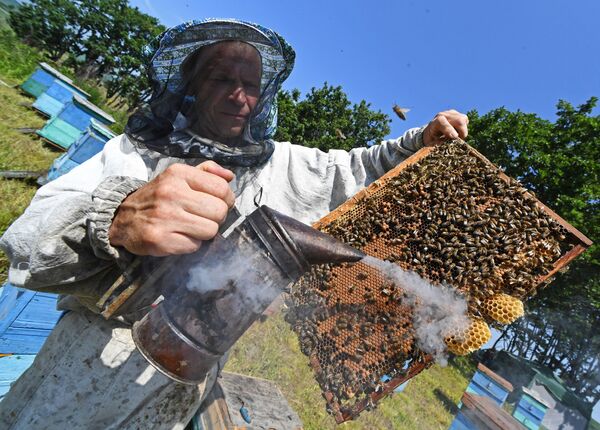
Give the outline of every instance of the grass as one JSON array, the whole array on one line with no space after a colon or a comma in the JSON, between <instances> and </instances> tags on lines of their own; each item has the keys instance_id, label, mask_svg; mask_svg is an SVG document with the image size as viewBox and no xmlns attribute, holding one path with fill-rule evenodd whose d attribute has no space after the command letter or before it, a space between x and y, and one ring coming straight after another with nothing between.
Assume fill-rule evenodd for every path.
<instances>
[{"instance_id":1,"label":"grass","mask_svg":"<svg viewBox=\"0 0 600 430\"><path fill-rule=\"evenodd\" d=\"M25 97L16 89L0 85L0 149L0 170L47 170L55 158L61 153L48 145L34 135L21 133L16 128L41 128L46 120L25 105L32 103L32 99ZM35 183L25 181L0 179L0 235L4 232L8 227L26 208L37 189ZM6 282L8 261L4 253L0 251L0 283ZM0 79L5 79L4 75L0 75Z\"/></svg>"},{"instance_id":2,"label":"grass","mask_svg":"<svg viewBox=\"0 0 600 430\"><path fill-rule=\"evenodd\" d=\"M41 128L46 120L29 107L33 99L22 95L15 89L0 86L0 103L3 107L0 111L0 170L43 170L48 168L50 164L61 152L44 143L34 134L25 134L17 130L21 128Z\"/></svg>"},{"instance_id":3,"label":"grass","mask_svg":"<svg viewBox=\"0 0 600 430\"><path fill-rule=\"evenodd\" d=\"M588 425L588 430L600 430L600 422L597 421L593 419L591 419Z\"/></svg>"},{"instance_id":4,"label":"grass","mask_svg":"<svg viewBox=\"0 0 600 430\"><path fill-rule=\"evenodd\" d=\"M280 388L293 409L298 413L306 429L328 429L336 427L334 419L325 412L325 403L314 379L306 357L300 352L297 338L279 314L262 323L256 323L234 347L226 370L273 380ZM469 359L459 359L447 367L434 366L411 380L404 392L395 394L383 400L375 410L361 415L358 419L340 426L345 429L447 429L453 418L453 409L460 398L474 370L474 365ZM15 88L0 85L0 170L45 170L60 153L33 135L20 133L15 129L23 127L40 128L46 120L26 106L33 100L25 97ZM40 58L39 54L0 32L0 80L13 85L20 83L33 71ZM0 179L0 235L25 210L37 188L34 183L15 180ZM5 281L8 264L6 257L0 251L0 283ZM125 112L118 112L118 117L123 124L126 117ZM83 84L83 88L89 91L90 86ZM9 50L7 43L13 43ZM11 49L15 56L9 56Z\"/></svg>"},{"instance_id":5,"label":"grass","mask_svg":"<svg viewBox=\"0 0 600 430\"><path fill-rule=\"evenodd\" d=\"M10 28L0 28L0 79L11 85L19 84L34 71L39 61L43 61L43 56L36 50L20 42Z\"/></svg>"}]
</instances>

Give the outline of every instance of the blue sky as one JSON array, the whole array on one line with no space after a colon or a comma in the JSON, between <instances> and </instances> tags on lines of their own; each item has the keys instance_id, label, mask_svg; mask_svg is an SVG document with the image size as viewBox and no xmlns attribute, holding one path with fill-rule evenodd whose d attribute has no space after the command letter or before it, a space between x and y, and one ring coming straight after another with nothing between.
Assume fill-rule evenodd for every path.
<instances>
[{"instance_id":1,"label":"blue sky","mask_svg":"<svg viewBox=\"0 0 600 430\"><path fill-rule=\"evenodd\" d=\"M597 27L600 16L600 1L596 0L507 0L500 2L467 0L457 2L437 1L324 1L307 0L300 2L254 0L130 0L132 4L169 26L194 18L217 17L233 17L254 21L278 31L293 45L297 53L296 66L285 87L300 89L303 93L326 82L342 86L354 103L365 98L373 107L394 116L390 108L395 103L412 109L405 123L394 117L391 136L399 135L407 128L427 123L437 111L453 108L463 111L477 109L481 114L500 106L536 113L545 118L554 120L556 101L565 99L577 105L594 95L600 97L600 33Z\"/></svg>"},{"instance_id":2,"label":"blue sky","mask_svg":"<svg viewBox=\"0 0 600 430\"><path fill-rule=\"evenodd\" d=\"M132 5L157 18L165 25L172 26L187 20L211 17L232 17L256 22L278 31L295 48L297 55L296 66L284 88L299 88L304 95L313 86L319 87L325 82L342 86L353 103L364 99L393 118L391 137L400 135L405 129L427 123L437 111L453 108L464 112L476 108L481 114L498 107L536 113L546 119L554 120L556 102L562 98L578 106L594 95L600 97L600 0L587 0L421 1L416 0L326 1L305 0L300 2L253 0L129 0ZM406 123L393 116L391 108L395 103L411 108ZM594 417L600 420L600 407L596 406Z\"/></svg>"}]
</instances>

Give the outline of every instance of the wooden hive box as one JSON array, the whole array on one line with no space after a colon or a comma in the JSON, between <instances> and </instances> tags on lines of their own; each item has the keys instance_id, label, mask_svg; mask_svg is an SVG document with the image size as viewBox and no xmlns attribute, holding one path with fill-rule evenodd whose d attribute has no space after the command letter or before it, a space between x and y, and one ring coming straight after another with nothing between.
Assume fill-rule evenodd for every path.
<instances>
[{"instance_id":1,"label":"wooden hive box","mask_svg":"<svg viewBox=\"0 0 600 430\"><path fill-rule=\"evenodd\" d=\"M72 92L86 98L90 98L90 94L79 88L74 85L72 80L56 70L48 64L41 61L36 69L20 87L23 92L36 98L42 95L53 83L58 82L62 83L72 90Z\"/></svg>"},{"instance_id":2,"label":"wooden hive box","mask_svg":"<svg viewBox=\"0 0 600 430\"><path fill-rule=\"evenodd\" d=\"M524 430L523 426L506 411L497 405L494 401L487 397L468 393L464 393L462 400L462 406L450 427L449 430Z\"/></svg>"},{"instance_id":3,"label":"wooden hive box","mask_svg":"<svg viewBox=\"0 0 600 430\"><path fill-rule=\"evenodd\" d=\"M481 363L479 363L476 371L466 389L466 392L490 398L491 399L500 406L502 406L510 393L513 391L513 387L511 383L494 372Z\"/></svg>"},{"instance_id":4,"label":"wooden hive box","mask_svg":"<svg viewBox=\"0 0 600 430\"><path fill-rule=\"evenodd\" d=\"M291 408L277 386L271 381L227 372L223 372L209 395L202 405L202 409L197 413L192 422L194 430L238 430L261 429L302 430L302 424L298 416ZM246 409L250 423L245 420L240 411L243 405Z\"/></svg>"},{"instance_id":5,"label":"wooden hive box","mask_svg":"<svg viewBox=\"0 0 600 430\"><path fill-rule=\"evenodd\" d=\"M485 305L499 297L524 301L553 279L554 275L588 247L591 241L539 201L516 181L508 177L478 152L461 140L446 145L424 148L316 223L315 227L380 259L393 262L405 270L415 272L435 285L448 285L467 300L469 317L483 324L499 325L497 316L492 319ZM405 299L404 292L384 279L378 271L360 262L353 265L320 265L293 287L290 297L291 307L286 317L299 338L302 351L308 356L327 403L327 407L338 423L354 418L363 410L372 408L376 402L432 363L432 357L417 347L412 321L412 309Z\"/></svg>"}]
</instances>

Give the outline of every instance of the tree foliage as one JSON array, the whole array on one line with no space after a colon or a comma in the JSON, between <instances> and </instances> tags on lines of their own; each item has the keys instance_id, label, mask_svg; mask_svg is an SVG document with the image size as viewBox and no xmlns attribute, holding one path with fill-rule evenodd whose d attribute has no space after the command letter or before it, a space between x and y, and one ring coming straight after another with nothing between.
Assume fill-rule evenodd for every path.
<instances>
[{"instance_id":1,"label":"tree foliage","mask_svg":"<svg viewBox=\"0 0 600 430\"><path fill-rule=\"evenodd\" d=\"M370 104L363 100L356 104L352 104L340 86L335 87L324 83L323 87L311 89L304 99L300 100L300 90L281 91L278 96L279 117L278 128L275 139L281 141L289 141L296 144L318 148L324 151L331 149L342 149L349 150L353 148L379 143L390 131L389 126L390 119L387 115L379 111L375 112L370 109Z\"/></svg>"},{"instance_id":2,"label":"tree foliage","mask_svg":"<svg viewBox=\"0 0 600 430\"><path fill-rule=\"evenodd\" d=\"M551 285L528 303L529 309L527 317L506 328L503 340L505 347L511 352L549 367L565 380L574 391L593 401L600 399L600 304L600 249L598 245L600 224L600 116L592 113L598 100L594 97L576 108L564 100L557 103L557 119L553 122L539 118L537 115L520 112L511 112L501 107L481 116L475 111L469 112L470 124L470 143L495 163L504 168L509 176L517 178L543 202L596 243L572 263L569 271L559 275Z\"/></svg>"},{"instance_id":3,"label":"tree foliage","mask_svg":"<svg viewBox=\"0 0 600 430\"><path fill-rule=\"evenodd\" d=\"M149 86L144 72L145 62L143 47L164 30L157 19L143 13L138 9L129 6L127 0L32 0L12 12L10 18L10 25L18 36L29 45L42 49L54 61L67 57L66 61L74 67L79 78L99 80L105 78L109 97L119 97L128 103L130 107L135 107Z\"/></svg>"},{"instance_id":4,"label":"tree foliage","mask_svg":"<svg viewBox=\"0 0 600 430\"><path fill-rule=\"evenodd\" d=\"M52 60L58 60L75 43L76 33L74 27L80 15L76 2L68 0L34 0L12 11L9 20L10 25L18 36L26 43L46 51Z\"/></svg>"}]
</instances>

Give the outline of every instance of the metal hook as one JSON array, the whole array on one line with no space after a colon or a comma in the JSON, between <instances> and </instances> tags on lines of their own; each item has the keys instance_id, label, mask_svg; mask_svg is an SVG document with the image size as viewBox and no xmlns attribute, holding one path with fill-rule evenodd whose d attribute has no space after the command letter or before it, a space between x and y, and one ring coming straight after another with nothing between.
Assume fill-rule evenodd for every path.
<instances>
[{"instance_id":1,"label":"metal hook","mask_svg":"<svg viewBox=\"0 0 600 430\"><path fill-rule=\"evenodd\" d=\"M262 199L263 193L263 187L261 186L259 190L255 196L254 197L254 205L257 207L259 207Z\"/></svg>"}]
</instances>

